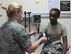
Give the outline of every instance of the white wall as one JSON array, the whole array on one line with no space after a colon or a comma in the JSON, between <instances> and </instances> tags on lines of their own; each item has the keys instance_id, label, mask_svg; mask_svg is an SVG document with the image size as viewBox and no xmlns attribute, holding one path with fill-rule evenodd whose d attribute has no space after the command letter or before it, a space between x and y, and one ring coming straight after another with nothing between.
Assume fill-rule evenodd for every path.
<instances>
[{"instance_id":1,"label":"white wall","mask_svg":"<svg viewBox=\"0 0 71 54\"><path fill-rule=\"evenodd\" d=\"M0 26L7 21L7 18L5 10L2 9L0 5L0 15L2 15L2 17L0 17Z\"/></svg>"}]
</instances>

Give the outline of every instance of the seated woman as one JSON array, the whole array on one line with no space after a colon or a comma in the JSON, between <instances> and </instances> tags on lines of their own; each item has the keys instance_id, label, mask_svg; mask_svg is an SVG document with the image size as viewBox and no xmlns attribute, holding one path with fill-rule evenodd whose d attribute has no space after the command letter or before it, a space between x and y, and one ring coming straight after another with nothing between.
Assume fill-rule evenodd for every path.
<instances>
[{"instance_id":1,"label":"seated woman","mask_svg":"<svg viewBox=\"0 0 71 54\"><path fill-rule=\"evenodd\" d=\"M50 11L49 15L49 19L50 21L47 26L43 29L44 30L40 32L45 32L45 33L48 38L48 40L44 45L42 49L42 50L41 54L66 54L68 44L67 41L67 31L65 27L60 23L57 21L60 16L60 10L56 8L52 8ZM61 41L61 37L62 37L63 43L62 45Z\"/></svg>"}]
</instances>

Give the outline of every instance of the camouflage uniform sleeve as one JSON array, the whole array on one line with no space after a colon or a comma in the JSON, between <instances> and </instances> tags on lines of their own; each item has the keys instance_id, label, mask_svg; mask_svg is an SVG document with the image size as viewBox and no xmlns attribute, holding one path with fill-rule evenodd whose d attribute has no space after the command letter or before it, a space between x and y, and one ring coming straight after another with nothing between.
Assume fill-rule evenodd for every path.
<instances>
[{"instance_id":1,"label":"camouflage uniform sleeve","mask_svg":"<svg viewBox=\"0 0 71 54\"><path fill-rule=\"evenodd\" d=\"M24 28L17 28L17 29L14 34L15 36L15 38L21 47L25 49L26 48L31 45L31 42L28 34Z\"/></svg>"}]
</instances>

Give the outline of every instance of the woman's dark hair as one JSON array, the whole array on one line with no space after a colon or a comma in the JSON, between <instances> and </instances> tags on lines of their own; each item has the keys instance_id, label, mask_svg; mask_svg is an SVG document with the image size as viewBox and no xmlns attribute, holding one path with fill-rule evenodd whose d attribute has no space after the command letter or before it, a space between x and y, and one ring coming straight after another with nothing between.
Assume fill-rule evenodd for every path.
<instances>
[{"instance_id":1,"label":"woman's dark hair","mask_svg":"<svg viewBox=\"0 0 71 54\"><path fill-rule=\"evenodd\" d=\"M57 14L59 18L60 15L60 10L56 8L53 8L49 11L52 12L50 11L55 11Z\"/></svg>"}]
</instances>

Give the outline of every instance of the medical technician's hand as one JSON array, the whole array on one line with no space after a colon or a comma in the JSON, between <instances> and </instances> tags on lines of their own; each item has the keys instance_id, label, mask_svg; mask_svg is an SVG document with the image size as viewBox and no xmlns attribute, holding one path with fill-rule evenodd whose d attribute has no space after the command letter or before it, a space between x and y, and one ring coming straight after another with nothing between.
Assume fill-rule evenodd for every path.
<instances>
[{"instance_id":1,"label":"medical technician's hand","mask_svg":"<svg viewBox=\"0 0 71 54\"><path fill-rule=\"evenodd\" d=\"M32 30L29 34L30 36L35 35L36 35L36 30Z\"/></svg>"}]
</instances>

